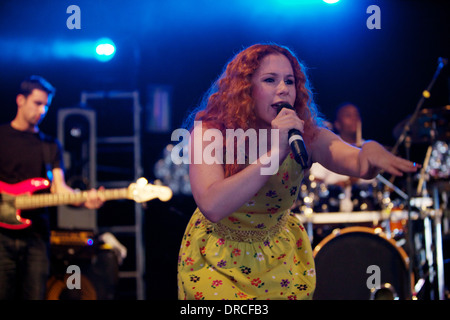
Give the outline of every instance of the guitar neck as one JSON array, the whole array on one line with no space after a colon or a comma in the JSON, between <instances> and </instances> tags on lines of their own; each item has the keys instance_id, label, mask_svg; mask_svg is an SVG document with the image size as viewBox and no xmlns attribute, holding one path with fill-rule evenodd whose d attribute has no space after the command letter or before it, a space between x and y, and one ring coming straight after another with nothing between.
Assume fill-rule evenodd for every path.
<instances>
[{"instance_id":1,"label":"guitar neck","mask_svg":"<svg viewBox=\"0 0 450 320\"><path fill-rule=\"evenodd\" d=\"M61 205L80 204L86 201L88 192L86 190L81 192L70 193L56 194L40 194L28 196L17 196L15 199L15 207L18 209L32 209L36 208L49 207ZM111 200L128 199L128 188L123 188L119 189L97 190L99 195L103 196L106 201Z\"/></svg>"}]
</instances>

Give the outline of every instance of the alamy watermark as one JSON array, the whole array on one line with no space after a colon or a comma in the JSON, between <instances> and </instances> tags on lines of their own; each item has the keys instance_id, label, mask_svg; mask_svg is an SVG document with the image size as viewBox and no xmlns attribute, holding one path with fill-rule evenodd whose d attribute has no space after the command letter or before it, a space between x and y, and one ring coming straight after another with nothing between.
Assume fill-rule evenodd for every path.
<instances>
[{"instance_id":1,"label":"alamy watermark","mask_svg":"<svg viewBox=\"0 0 450 320\"><path fill-rule=\"evenodd\" d=\"M375 289L378 290L381 288L381 271L379 266L377 265L369 265L366 270L366 273L371 275L367 278L366 285L369 290Z\"/></svg>"},{"instance_id":2,"label":"alamy watermark","mask_svg":"<svg viewBox=\"0 0 450 320\"><path fill-rule=\"evenodd\" d=\"M81 289L81 270L79 266L77 265L69 265L67 268L66 273L71 275L67 277L66 284L67 288L71 290L76 289Z\"/></svg>"},{"instance_id":3,"label":"alamy watermark","mask_svg":"<svg viewBox=\"0 0 450 320\"><path fill-rule=\"evenodd\" d=\"M66 13L71 15L66 19L66 25L69 30L77 29L81 29L81 8L77 5L71 5L66 8ZM371 14L366 21L366 25L368 29L381 29L381 10L379 6L375 5L371 5L367 7L366 12L367 14Z\"/></svg>"},{"instance_id":4,"label":"alamy watermark","mask_svg":"<svg viewBox=\"0 0 450 320\"><path fill-rule=\"evenodd\" d=\"M69 30L77 29L81 29L81 10L79 6L75 5L71 5L67 7L66 12L68 14L72 14L67 18L66 22L66 25Z\"/></svg>"},{"instance_id":5,"label":"alamy watermark","mask_svg":"<svg viewBox=\"0 0 450 320\"><path fill-rule=\"evenodd\" d=\"M171 159L173 163L178 165L183 164L242 164L248 163L255 164L259 161L262 165L260 171L262 175L273 175L278 171L279 163L279 153L275 151L279 148L279 129L260 129L257 131L251 128L244 131L243 129L225 129L225 140L221 131L217 129L211 128L203 130L202 121L195 121L192 133L186 129L181 128L174 130L171 136L171 140L180 142L172 148L171 155ZM268 140L270 134L271 151L269 156L268 149ZM226 141L225 146L225 157L224 154L224 141ZM209 143L203 148L205 141ZM189 149L194 152L188 152ZM246 151L248 146L248 154Z\"/></svg>"},{"instance_id":6,"label":"alamy watermark","mask_svg":"<svg viewBox=\"0 0 450 320\"><path fill-rule=\"evenodd\" d=\"M375 5L369 5L371 6L367 7L366 12L367 14L371 14L366 21L366 24L367 28L371 30L376 29L381 29L381 10L379 6Z\"/></svg>"},{"instance_id":7,"label":"alamy watermark","mask_svg":"<svg viewBox=\"0 0 450 320\"><path fill-rule=\"evenodd\" d=\"M81 289L81 268L77 265L69 265L67 268L66 273L71 275L67 277L66 284L67 288L71 290L76 289ZM374 289L381 289L381 268L377 265L369 265L366 270L366 273L371 275L366 279L366 285L369 290Z\"/></svg>"}]
</instances>

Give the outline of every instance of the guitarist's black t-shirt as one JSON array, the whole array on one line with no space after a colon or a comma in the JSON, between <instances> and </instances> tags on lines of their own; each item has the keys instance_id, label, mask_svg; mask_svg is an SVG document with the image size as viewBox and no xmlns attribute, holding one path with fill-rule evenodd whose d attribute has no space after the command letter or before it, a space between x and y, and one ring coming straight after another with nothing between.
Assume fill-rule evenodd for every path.
<instances>
[{"instance_id":1,"label":"guitarist's black t-shirt","mask_svg":"<svg viewBox=\"0 0 450 320\"><path fill-rule=\"evenodd\" d=\"M39 177L47 178L46 162L53 168L63 168L61 149L59 142L55 139L45 135L36 134L15 130L9 123L0 125L0 181L10 184L18 183L28 179ZM32 221L32 226L22 230L12 230L0 228L0 232L11 234L15 234L18 236L32 232L36 232L48 240L49 233L49 219L48 210L44 209L37 209L35 210L22 210L21 216ZM43 192L50 192L48 190Z\"/></svg>"}]
</instances>

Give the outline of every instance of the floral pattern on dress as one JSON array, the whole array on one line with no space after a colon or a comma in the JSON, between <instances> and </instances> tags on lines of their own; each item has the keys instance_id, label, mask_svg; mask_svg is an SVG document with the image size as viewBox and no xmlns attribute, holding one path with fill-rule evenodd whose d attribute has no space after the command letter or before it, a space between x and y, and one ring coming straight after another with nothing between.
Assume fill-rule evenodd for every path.
<instances>
[{"instance_id":1,"label":"floral pattern on dress","mask_svg":"<svg viewBox=\"0 0 450 320\"><path fill-rule=\"evenodd\" d=\"M305 229L301 223L289 210L297 196L303 173L300 166L290 156L280 165L279 172L271 177L266 185L257 192L255 196L234 213L220 222L224 227L237 232L269 232L282 223L277 233L262 241L236 241L228 239L226 235L220 234L198 209L194 213L187 227L181 243L178 262L178 291L179 299L196 300L214 300L218 299L235 300L264 299L283 299L287 300L312 299L316 281L312 249Z\"/></svg>"}]
</instances>

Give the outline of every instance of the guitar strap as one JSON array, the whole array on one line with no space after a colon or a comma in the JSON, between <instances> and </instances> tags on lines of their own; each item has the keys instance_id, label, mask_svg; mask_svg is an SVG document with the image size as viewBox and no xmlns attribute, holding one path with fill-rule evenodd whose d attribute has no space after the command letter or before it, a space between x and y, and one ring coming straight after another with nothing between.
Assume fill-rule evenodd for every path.
<instances>
[{"instance_id":1,"label":"guitar strap","mask_svg":"<svg viewBox=\"0 0 450 320\"><path fill-rule=\"evenodd\" d=\"M50 182L52 182L53 178L52 168L50 160L50 146L46 137L42 132L39 132L39 135L41 142L43 156L45 167L47 177Z\"/></svg>"}]
</instances>

